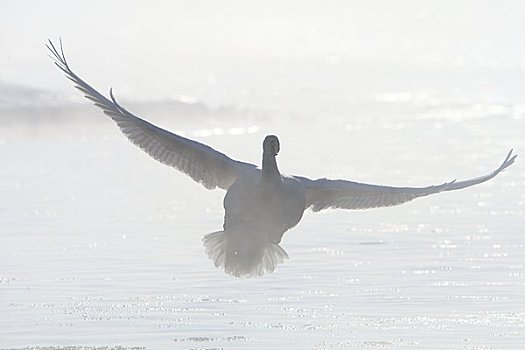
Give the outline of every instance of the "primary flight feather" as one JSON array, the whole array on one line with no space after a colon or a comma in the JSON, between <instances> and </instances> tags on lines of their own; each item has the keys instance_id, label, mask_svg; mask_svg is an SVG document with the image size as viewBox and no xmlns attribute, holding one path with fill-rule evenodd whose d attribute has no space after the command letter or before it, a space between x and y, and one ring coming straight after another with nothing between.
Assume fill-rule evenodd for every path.
<instances>
[{"instance_id":1,"label":"primary flight feather","mask_svg":"<svg viewBox=\"0 0 525 350\"><path fill-rule=\"evenodd\" d=\"M278 138L273 135L266 136L263 142L262 167L232 159L208 146L160 128L130 113L117 102L110 89L109 100L93 88L71 70L60 45L60 51L50 40L47 46L57 67L71 80L80 91L114 121L129 140L155 159L186 174L209 189L220 188L227 191L224 200L225 215L223 230L208 234L203 239L206 252L215 265L231 275L238 277L251 277L274 271L277 265L289 257L279 244L284 233L300 221L305 210L310 208L315 212L328 208L361 209L393 206L435 193L460 189L482 183L494 177L514 163L516 156L509 152L501 165L490 174L464 181L453 181L429 187L395 187L367 184L343 180L318 179L314 180L298 176L285 176L280 173L275 159L281 147Z\"/></svg>"}]
</instances>

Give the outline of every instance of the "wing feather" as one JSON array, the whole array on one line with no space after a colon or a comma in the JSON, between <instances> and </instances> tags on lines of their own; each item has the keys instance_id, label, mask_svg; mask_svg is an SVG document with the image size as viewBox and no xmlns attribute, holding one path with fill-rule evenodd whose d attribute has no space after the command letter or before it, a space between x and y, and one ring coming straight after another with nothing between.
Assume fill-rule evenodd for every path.
<instances>
[{"instance_id":1,"label":"wing feather","mask_svg":"<svg viewBox=\"0 0 525 350\"><path fill-rule=\"evenodd\" d=\"M321 210L330 208L353 209L363 209L394 206L410 201L417 198L441 192L456 190L480 184L493 178L514 163L517 156L512 154L513 150L510 150L502 164L494 171L486 175L471 179L462 181L455 181L449 182L439 185L424 187L396 187L368 184L342 180L334 180L324 179L312 180L301 177L297 177L303 184L305 188L306 198L306 208L311 208L316 212Z\"/></svg>"},{"instance_id":2,"label":"wing feather","mask_svg":"<svg viewBox=\"0 0 525 350\"><path fill-rule=\"evenodd\" d=\"M60 52L51 41L46 45L56 66L74 83L76 88L82 92L87 99L91 101L115 122L125 136L133 143L152 157L160 162L173 167L186 174L209 189L217 188L228 189L233 182L241 172L257 169L255 165L234 160L206 145L180 136L158 127L132 114L119 104L110 89L110 100L102 95L73 72L70 68L63 51L60 41Z\"/></svg>"}]
</instances>

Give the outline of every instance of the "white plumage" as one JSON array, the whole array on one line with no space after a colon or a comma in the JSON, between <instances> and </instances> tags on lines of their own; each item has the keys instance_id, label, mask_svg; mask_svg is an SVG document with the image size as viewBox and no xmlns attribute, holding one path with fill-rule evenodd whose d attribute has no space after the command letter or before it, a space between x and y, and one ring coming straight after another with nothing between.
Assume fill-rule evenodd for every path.
<instances>
[{"instance_id":1,"label":"white plumage","mask_svg":"<svg viewBox=\"0 0 525 350\"><path fill-rule=\"evenodd\" d=\"M225 215L223 230L208 234L203 239L206 252L215 265L231 275L238 277L251 277L274 271L277 265L289 257L279 244L284 233L299 222L305 210L309 208L316 212L327 208L360 209L394 206L430 194L460 189L484 182L494 177L512 164L517 157L510 151L501 165L490 174L465 181L453 181L439 185L419 188L407 187L394 187L366 184L342 180L317 179L313 180L298 176L287 177L280 174L276 162L276 157L280 149L279 141L276 136L268 135L263 142L263 158L262 167L234 160L208 146L162 129L134 115L118 104L110 90L110 99L103 96L74 73L69 67L61 47L59 52L50 40L48 47L57 65L86 97L113 119L127 138L155 159L186 174L209 189L220 188L227 191L224 201Z\"/></svg>"}]
</instances>

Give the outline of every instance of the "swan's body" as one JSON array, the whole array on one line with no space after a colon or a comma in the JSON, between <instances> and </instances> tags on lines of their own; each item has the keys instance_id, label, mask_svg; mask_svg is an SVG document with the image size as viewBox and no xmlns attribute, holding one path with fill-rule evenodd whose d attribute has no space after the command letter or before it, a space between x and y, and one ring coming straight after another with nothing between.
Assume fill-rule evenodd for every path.
<instances>
[{"instance_id":1,"label":"swan's body","mask_svg":"<svg viewBox=\"0 0 525 350\"><path fill-rule=\"evenodd\" d=\"M291 177L286 177L276 174L280 181L269 182L260 174L241 176L229 187L224 199L225 216L223 230L205 236L203 240L209 257L213 260L216 266L224 268L227 273L237 276L263 275L265 271L273 271L278 264L288 257L285 251L279 245L282 237L285 232L299 223L305 209L305 190L300 181ZM220 239L226 244L218 249L214 242Z\"/></svg>"},{"instance_id":2,"label":"swan's body","mask_svg":"<svg viewBox=\"0 0 525 350\"><path fill-rule=\"evenodd\" d=\"M288 257L283 248L279 244L284 233L300 221L305 210L311 208L314 212L328 208L361 209L398 205L416 198L440 192L460 189L484 182L494 177L513 163L516 157L511 150L499 168L487 175L464 181L452 181L441 185L418 188L408 187L393 187L358 183L344 180L310 179L297 176L288 177L281 175L277 166L276 157L280 149L279 140L273 134L264 139L262 167L258 168L252 164L236 161L208 146L162 129L132 114L118 104L110 90L110 101L71 71L62 51L58 51L50 41L48 47L57 65L85 96L112 118L127 138L155 159L179 170L209 189L219 188L227 190L224 200L225 216L223 230L206 235L203 240L208 256L227 273L239 277L260 276L275 269L276 265Z\"/></svg>"}]
</instances>

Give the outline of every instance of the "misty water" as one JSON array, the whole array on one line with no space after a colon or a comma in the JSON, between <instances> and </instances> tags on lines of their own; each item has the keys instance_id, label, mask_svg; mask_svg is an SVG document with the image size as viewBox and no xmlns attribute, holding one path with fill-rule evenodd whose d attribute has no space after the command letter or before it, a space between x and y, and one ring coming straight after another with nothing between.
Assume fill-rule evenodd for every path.
<instances>
[{"instance_id":1,"label":"misty water","mask_svg":"<svg viewBox=\"0 0 525 350\"><path fill-rule=\"evenodd\" d=\"M158 349L340 349L345 348L516 349L523 345L525 334L524 207L524 171L519 159L513 167L488 183L465 190L426 197L398 207L363 211L327 211L315 214L307 212L301 223L282 238L290 259L262 279L235 279L217 270L203 252L202 235L222 228L222 190L208 191L185 176L154 161L130 144L110 121L92 105L41 107L32 118L33 107L21 107L5 112L0 145L1 165L0 242L0 323L2 348L49 347L142 347ZM371 183L420 186L481 175L497 167L510 147L523 150L523 105L502 102L441 100L436 96L403 92L346 102L343 110L317 115L321 102L297 115L284 111L226 109L216 111L197 104L175 103L134 106L145 117L150 109L160 115L149 120L210 145L237 159L259 163L263 136L273 132L281 138L280 168L285 173L316 177L344 178Z\"/></svg>"}]
</instances>

